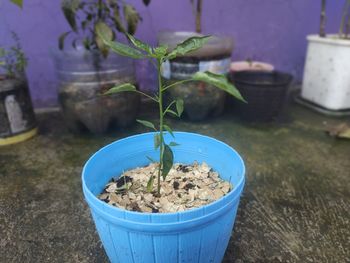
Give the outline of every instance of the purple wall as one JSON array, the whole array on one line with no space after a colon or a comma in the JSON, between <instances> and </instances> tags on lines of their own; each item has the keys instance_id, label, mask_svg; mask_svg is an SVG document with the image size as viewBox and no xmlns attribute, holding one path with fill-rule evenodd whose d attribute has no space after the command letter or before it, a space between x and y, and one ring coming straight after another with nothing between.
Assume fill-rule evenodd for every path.
<instances>
[{"instance_id":1,"label":"purple wall","mask_svg":"<svg viewBox=\"0 0 350 263\"><path fill-rule=\"evenodd\" d=\"M247 58L269 62L275 65L277 69L290 72L301 81L306 48L306 35L318 32L320 1L314 0L204 0L203 15L203 33L225 34L231 36L235 39L235 48L232 58L236 60L243 60ZM49 49L57 46L57 36L69 28L60 10L60 0L25 0L23 11L5 1L1 0L0 5L0 44L8 43L11 30L16 31L21 39L22 45L29 60L27 71L33 102L38 107L57 104L56 91L57 87L52 63L49 53ZM140 38L155 44L157 31L166 29L190 31L194 29L194 21L189 0L152 0L151 5L147 8L142 5L140 0L131 0L143 17L143 21L138 30L137 35ZM327 32L337 32L340 18L340 8L342 1L331 1L333 6L328 6L329 14Z\"/></svg>"}]
</instances>

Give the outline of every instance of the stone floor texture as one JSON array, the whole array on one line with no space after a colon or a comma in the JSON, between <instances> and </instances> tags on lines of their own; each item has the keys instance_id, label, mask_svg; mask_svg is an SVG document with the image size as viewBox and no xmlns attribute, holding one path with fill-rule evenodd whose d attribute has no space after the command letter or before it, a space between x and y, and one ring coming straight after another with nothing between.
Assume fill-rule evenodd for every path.
<instances>
[{"instance_id":1,"label":"stone floor texture","mask_svg":"<svg viewBox=\"0 0 350 263\"><path fill-rule=\"evenodd\" d=\"M223 262L340 262L350 262L350 141L331 138L324 131L326 125L333 125L347 120L330 118L311 112L298 106L292 105L287 109L285 118L280 122L262 125L245 123L236 118L233 112L229 112L220 117L196 123L172 119L169 121L175 130L190 131L212 136L229 144L242 154L247 166L247 182L238 213L233 234ZM108 262L96 232L81 190L81 172L83 164L91 154L101 147L119 138L147 131L140 125L136 124L128 129L118 129L104 136L74 135L67 130L59 113L38 114L40 135L24 143L0 148L0 262L8 263L13 262ZM142 110L141 119L156 119L156 114L151 110Z\"/></svg>"}]
</instances>

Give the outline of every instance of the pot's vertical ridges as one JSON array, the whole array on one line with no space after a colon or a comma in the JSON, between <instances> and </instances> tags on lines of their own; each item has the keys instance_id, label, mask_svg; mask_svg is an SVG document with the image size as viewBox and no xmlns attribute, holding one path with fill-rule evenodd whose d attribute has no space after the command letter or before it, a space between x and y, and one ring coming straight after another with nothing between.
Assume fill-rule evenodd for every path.
<instances>
[{"instance_id":1,"label":"pot's vertical ridges","mask_svg":"<svg viewBox=\"0 0 350 263\"><path fill-rule=\"evenodd\" d=\"M198 229L194 229L193 231L186 232L181 234L179 237L179 247L180 253L179 262L200 262L201 241L202 235L202 230ZM183 222L194 218L194 214L181 214L178 221ZM198 217L200 217L204 215L204 209L200 209L194 213ZM184 249L188 246L191 246L192 250L188 250ZM200 240L200 242L196 242L196 241Z\"/></svg>"},{"instance_id":2,"label":"pot's vertical ridges","mask_svg":"<svg viewBox=\"0 0 350 263\"><path fill-rule=\"evenodd\" d=\"M135 261L134 255L135 251L135 250L133 245L131 241L130 234L130 232L127 233L129 247L131 251L130 250L131 254L131 257L132 263L138 263L136 262Z\"/></svg>"},{"instance_id":3,"label":"pot's vertical ridges","mask_svg":"<svg viewBox=\"0 0 350 263\"><path fill-rule=\"evenodd\" d=\"M165 225L162 230L166 233L160 233L154 234L154 240L156 256L156 263L161 263L165 262L170 263L174 263L179 262L178 255L178 234L173 232L166 234L167 225ZM176 213L168 214L164 214L161 216L153 216L152 223L167 223L178 222L178 217Z\"/></svg>"},{"instance_id":4,"label":"pot's vertical ridges","mask_svg":"<svg viewBox=\"0 0 350 263\"><path fill-rule=\"evenodd\" d=\"M151 235L150 235L145 232L129 232L130 245L133 257L133 261L136 263L141 262L156 262L155 256L155 252L153 242L154 244L153 239ZM139 216L130 213L126 213L126 220L130 219L131 220L132 220ZM145 218L145 223L151 223L151 215L150 215ZM143 253L146 251L151 251L154 253Z\"/></svg>"},{"instance_id":5,"label":"pot's vertical ridges","mask_svg":"<svg viewBox=\"0 0 350 263\"><path fill-rule=\"evenodd\" d=\"M214 262L221 262L222 258L224 257L225 251L225 247L228 245L231 235L227 235L223 234L228 231L232 231L233 234L233 228L234 222L229 219L233 216L235 217L237 212L238 206L238 204L234 204L234 205L230 211L225 215L226 217L226 221L224 225L222 226L221 231L218 237L217 247L216 248Z\"/></svg>"},{"instance_id":6,"label":"pot's vertical ridges","mask_svg":"<svg viewBox=\"0 0 350 263\"><path fill-rule=\"evenodd\" d=\"M118 258L117 251L113 241L112 236L110 229L110 224L106 223L104 219L91 210L91 213L93 218L96 223L96 226L103 245L105 249L106 253L111 261L111 262L116 263L121 263L121 262Z\"/></svg>"},{"instance_id":7,"label":"pot's vertical ridges","mask_svg":"<svg viewBox=\"0 0 350 263\"><path fill-rule=\"evenodd\" d=\"M110 225L110 233L116 252L121 263L129 263L133 261L129 260L132 258L132 253L131 249L129 245L128 235L128 231L125 231L124 229L117 225Z\"/></svg>"}]
</instances>

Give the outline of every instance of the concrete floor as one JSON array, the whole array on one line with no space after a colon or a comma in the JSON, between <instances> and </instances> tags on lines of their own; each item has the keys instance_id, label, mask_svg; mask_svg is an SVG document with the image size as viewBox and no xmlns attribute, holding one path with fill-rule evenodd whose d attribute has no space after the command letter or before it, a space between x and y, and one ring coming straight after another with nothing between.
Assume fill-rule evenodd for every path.
<instances>
[{"instance_id":1,"label":"concrete floor","mask_svg":"<svg viewBox=\"0 0 350 263\"><path fill-rule=\"evenodd\" d=\"M170 121L175 130L182 130L196 132L212 136L231 145L239 151L245 159L247 167L247 182L235 225L235 229L225 256L224 262L350 262L350 141L339 140L328 137L324 131L324 122L331 124L340 123L340 119L330 119L294 105L288 109L288 115L284 122L266 125L244 124L229 113L219 118L197 123L174 120ZM105 136L100 137L89 135L73 135L67 131L59 114L39 114L40 135L29 141L16 145L0 148L0 262L108 262L93 225L87 206L82 197L80 175L83 163L91 154L104 145L124 136L143 132L144 128L136 124L128 130L118 130ZM146 111L141 118L156 118L154 113Z\"/></svg>"}]
</instances>

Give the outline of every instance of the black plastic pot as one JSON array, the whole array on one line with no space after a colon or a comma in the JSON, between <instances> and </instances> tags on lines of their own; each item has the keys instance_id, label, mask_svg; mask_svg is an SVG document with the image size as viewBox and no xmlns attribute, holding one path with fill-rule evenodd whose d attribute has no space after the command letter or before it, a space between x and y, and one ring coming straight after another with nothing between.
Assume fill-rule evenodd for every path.
<instances>
[{"instance_id":1,"label":"black plastic pot","mask_svg":"<svg viewBox=\"0 0 350 263\"><path fill-rule=\"evenodd\" d=\"M237 112L242 119L250 121L264 122L275 121L281 111L285 100L288 88L293 78L288 74L276 71L269 72L247 71L241 71L243 72L238 72L231 75L231 79L248 103L235 102L235 108Z\"/></svg>"},{"instance_id":2,"label":"black plastic pot","mask_svg":"<svg viewBox=\"0 0 350 263\"><path fill-rule=\"evenodd\" d=\"M7 78L0 75L0 146L17 143L28 139L32 137L37 133L37 129L35 117L30 97L27 80L24 75L16 78Z\"/></svg>"}]
</instances>

